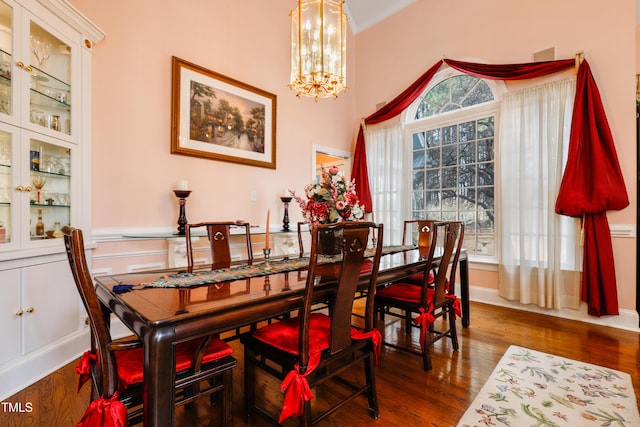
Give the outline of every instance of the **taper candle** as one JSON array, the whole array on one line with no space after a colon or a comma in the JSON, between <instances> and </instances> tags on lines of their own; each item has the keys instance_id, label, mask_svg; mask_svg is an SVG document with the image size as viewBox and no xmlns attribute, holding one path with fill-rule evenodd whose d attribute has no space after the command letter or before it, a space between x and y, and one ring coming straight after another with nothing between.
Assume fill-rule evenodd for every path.
<instances>
[{"instance_id":1,"label":"taper candle","mask_svg":"<svg viewBox=\"0 0 640 427\"><path fill-rule=\"evenodd\" d=\"M270 211L269 208L267 212L266 223L265 243L265 249L269 249L270 248L270 244L269 242L270 238L269 233Z\"/></svg>"}]
</instances>

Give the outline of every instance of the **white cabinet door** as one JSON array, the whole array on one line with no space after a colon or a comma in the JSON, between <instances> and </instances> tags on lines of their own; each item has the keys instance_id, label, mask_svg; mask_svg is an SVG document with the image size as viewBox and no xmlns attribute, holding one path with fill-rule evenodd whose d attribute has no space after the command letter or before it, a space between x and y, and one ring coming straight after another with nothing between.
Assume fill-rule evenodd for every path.
<instances>
[{"instance_id":1,"label":"white cabinet door","mask_svg":"<svg viewBox=\"0 0 640 427\"><path fill-rule=\"evenodd\" d=\"M24 327L24 345L23 350L25 354L51 343L79 329L80 309L78 295L68 263L64 261L59 261L23 268L23 290L22 303Z\"/></svg>"},{"instance_id":2,"label":"white cabinet door","mask_svg":"<svg viewBox=\"0 0 640 427\"><path fill-rule=\"evenodd\" d=\"M21 318L20 291L20 269L8 270L0 271L0 343L0 365L20 355Z\"/></svg>"}]
</instances>

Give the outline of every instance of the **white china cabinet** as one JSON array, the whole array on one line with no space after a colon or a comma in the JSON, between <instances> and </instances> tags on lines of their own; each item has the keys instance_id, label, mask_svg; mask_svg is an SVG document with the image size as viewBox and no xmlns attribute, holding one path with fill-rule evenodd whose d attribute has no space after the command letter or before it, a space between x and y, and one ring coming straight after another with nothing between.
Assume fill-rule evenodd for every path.
<instances>
[{"instance_id":1,"label":"white china cabinet","mask_svg":"<svg viewBox=\"0 0 640 427\"><path fill-rule=\"evenodd\" d=\"M104 38L104 34L65 0L0 0L0 326L0 401L77 356L87 345L83 311L66 258L62 234L65 227L81 227L90 239L91 131L91 51L94 44Z\"/></svg>"}]
</instances>

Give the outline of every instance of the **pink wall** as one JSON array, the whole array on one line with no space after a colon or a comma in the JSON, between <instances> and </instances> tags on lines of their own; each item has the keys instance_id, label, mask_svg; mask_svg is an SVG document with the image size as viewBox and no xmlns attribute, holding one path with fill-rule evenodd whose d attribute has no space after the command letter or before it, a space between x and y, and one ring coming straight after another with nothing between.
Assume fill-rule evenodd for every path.
<instances>
[{"instance_id":1,"label":"pink wall","mask_svg":"<svg viewBox=\"0 0 640 427\"><path fill-rule=\"evenodd\" d=\"M356 40L356 116L366 116L372 113L379 102L391 100L442 57L488 63L515 63L532 61L532 53L555 46L556 59L572 58L576 52L583 51L600 89L632 203L623 211L609 213L609 219L612 224L635 224L636 193L636 137L634 104L635 96L636 44L635 1L623 0L604 4L597 0L581 0L521 2L490 0L470 3L464 0L451 0L439 7L432 2L418 0L383 22L359 34ZM635 309L635 238L613 238L620 304L622 308ZM495 276L482 272L471 279L474 285L496 286Z\"/></svg>"},{"instance_id":2,"label":"pink wall","mask_svg":"<svg viewBox=\"0 0 640 427\"><path fill-rule=\"evenodd\" d=\"M180 3L146 0L112 0L107 2L87 0L71 0L73 4L108 35L106 39L93 48L93 141L93 228L163 227L175 224L177 216L177 202L172 192L178 179L187 179L193 192L187 202L187 216L190 221L242 219L263 225L268 207L277 218L282 205L279 198L285 187L300 191L311 180L312 168L311 148L314 143L350 152L356 120L354 113L355 91L349 90L336 100L328 99L316 103L310 98L298 99L288 87L290 27L288 14L295 2L196 0ZM277 170L170 154L171 86L171 56L176 56L277 95ZM298 219L298 209L292 207L292 222ZM355 58L351 55L348 66L353 71ZM250 201L250 193L257 192L257 202Z\"/></svg>"},{"instance_id":3,"label":"pink wall","mask_svg":"<svg viewBox=\"0 0 640 427\"><path fill-rule=\"evenodd\" d=\"M425 0L419 0L383 22L349 39L348 85L351 89L334 100L297 99L287 87L289 68L289 11L296 2L253 0L194 0L184 3L145 0L100 2L91 0L69 0L108 35L106 39L94 47L94 104L93 228L163 227L175 224L178 208L171 191L178 179L187 179L193 192L188 202L188 220L240 218L262 224L267 209L277 213L281 206L278 197L284 188L300 190L310 180L312 143L350 151L360 118L371 114L378 102L391 100L441 57L492 63L531 62L533 52L555 47L557 60L571 57L583 50L600 88L632 202L626 210L609 213L610 223L635 225L635 114L636 32L634 0L621 0L605 3L597 0L540 0L535 2L450 0L440 6ZM171 56L174 55L273 93L277 93L277 171L170 154ZM635 236L613 239L621 307L634 310L635 292ZM494 288L495 276L479 271L471 284ZM292 222L299 219L298 208L292 207ZM256 202L249 201L252 190L259 194Z\"/></svg>"}]
</instances>

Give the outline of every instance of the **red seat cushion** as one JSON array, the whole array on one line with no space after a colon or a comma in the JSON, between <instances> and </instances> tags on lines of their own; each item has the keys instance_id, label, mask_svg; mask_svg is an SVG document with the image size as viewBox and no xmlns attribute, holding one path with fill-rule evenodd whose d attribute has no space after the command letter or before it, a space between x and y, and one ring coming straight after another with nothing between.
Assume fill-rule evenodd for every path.
<instances>
[{"instance_id":1,"label":"red seat cushion","mask_svg":"<svg viewBox=\"0 0 640 427\"><path fill-rule=\"evenodd\" d=\"M419 304L421 295L421 287L413 283L403 282L401 283L394 283L377 291L377 296L396 300ZM429 287L427 290L427 302L433 300L434 289Z\"/></svg>"},{"instance_id":2,"label":"red seat cushion","mask_svg":"<svg viewBox=\"0 0 640 427\"><path fill-rule=\"evenodd\" d=\"M139 383L143 381L144 364L144 355L142 347L130 350L116 352L116 357L119 377L121 382L121 388L125 388L131 384ZM202 340L193 340L177 345L176 350L176 371L179 372L190 368L192 364L192 360L197 348L200 344ZM228 344L218 338L214 338L207 348L203 359L203 363L210 362L232 354L233 350Z\"/></svg>"},{"instance_id":3,"label":"red seat cushion","mask_svg":"<svg viewBox=\"0 0 640 427\"><path fill-rule=\"evenodd\" d=\"M261 328L255 331L252 336L256 339L272 346L273 347L291 354L298 354L299 321L296 316L295 318L287 319ZM309 353L312 354L327 349L329 346L330 318L322 313L313 313L310 315L309 336ZM355 333L356 329L352 327L352 335Z\"/></svg>"},{"instance_id":4,"label":"red seat cushion","mask_svg":"<svg viewBox=\"0 0 640 427\"><path fill-rule=\"evenodd\" d=\"M360 272L362 274L371 273L371 272L373 268L373 260L369 259L365 259L361 267Z\"/></svg>"},{"instance_id":5,"label":"red seat cushion","mask_svg":"<svg viewBox=\"0 0 640 427\"><path fill-rule=\"evenodd\" d=\"M422 273L417 273L404 279L402 279L403 282L407 282L421 285L423 282L423 273L421 272ZM435 281L435 277L432 271L429 275L429 279L428 284L433 284Z\"/></svg>"}]
</instances>

